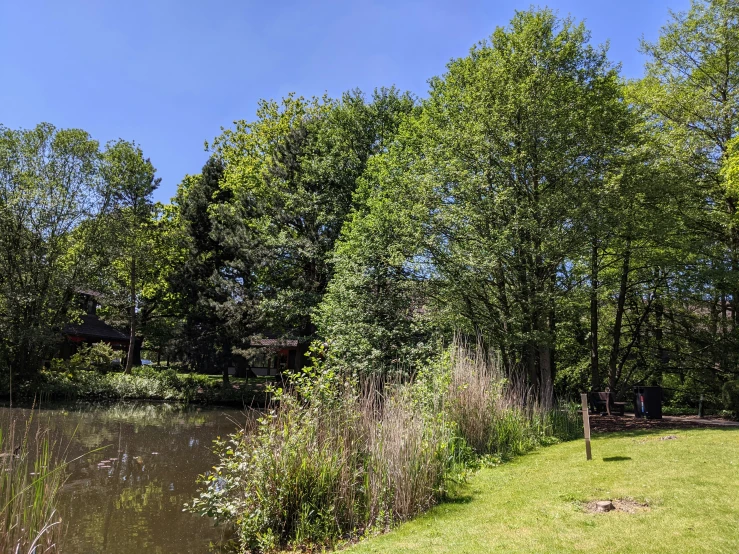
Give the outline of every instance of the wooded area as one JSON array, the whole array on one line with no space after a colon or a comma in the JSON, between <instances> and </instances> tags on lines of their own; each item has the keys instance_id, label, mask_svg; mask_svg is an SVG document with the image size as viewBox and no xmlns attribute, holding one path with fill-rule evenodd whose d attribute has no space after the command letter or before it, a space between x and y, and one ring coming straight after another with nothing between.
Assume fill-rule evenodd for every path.
<instances>
[{"instance_id":1,"label":"wooded area","mask_svg":"<svg viewBox=\"0 0 739 554\"><path fill-rule=\"evenodd\" d=\"M87 132L41 124L29 131L0 127L0 370L5 382L33 379L58 352L62 327L82 314L74 298L82 289L100 293L103 319L131 336L126 372L141 358L139 347L202 373L225 373L235 357L249 356L252 336L298 339L303 353L312 340L323 344L327 363L355 374L379 373L409 376L430 364L459 333L492 348L507 374L521 374L542 400L608 387L620 397L634 384L662 385L672 404L696 406L702 394L713 406L731 408L739 398L739 138L739 1L695 0L687 13L672 14L657 42L641 44L648 60L642 80L626 81L604 47L592 45L585 25L546 9L517 12L511 21L431 80L428 96L422 100L393 88L308 99L294 95L260 104L255 121L238 121L209 144L210 159L200 174L185 177L170 205L154 203L151 195L159 184L154 166L134 142L116 141L102 147Z\"/></svg>"}]
</instances>

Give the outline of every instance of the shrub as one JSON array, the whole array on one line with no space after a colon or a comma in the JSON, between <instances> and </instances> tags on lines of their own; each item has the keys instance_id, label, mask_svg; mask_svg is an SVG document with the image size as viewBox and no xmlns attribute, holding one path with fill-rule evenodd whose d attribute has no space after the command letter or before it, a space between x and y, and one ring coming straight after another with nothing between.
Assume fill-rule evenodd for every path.
<instances>
[{"instance_id":1,"label":"shrub","mask_svg":"<svg viewBox=\"0 0 739 554\"><path fill-rule=\"evenodd\" d=\"M63 372L74 373L80 371L106 371L110 370L112 361L115 353L111 346L106 343L101 342L90 345L81 345L76 352L68 360L60 359L55 359L51 360L50 369L55 372Z\"/></svg>"},{"instance_id":2,"label":"shrub","mask_svg":"<svg viewBox=\"0 0 739 554\"><path fill-rule=\"evenodd\" d=\"M223 388L220 381L211 379L204 375L190 374L179 374L172 369L159 369L143 366L132 370L131 374L113 372L105 374L93 371L73 371L68 368L64 370L54 367L48 371L42 371L37 380L25 383L19 391L19 395L30 399L39 395L46 400L51 399L79 399L102 400L127 399L145 399L208 402L225 402L247 404L255 400L254 392L243 389Z\"/></svg>"}]
</instances>

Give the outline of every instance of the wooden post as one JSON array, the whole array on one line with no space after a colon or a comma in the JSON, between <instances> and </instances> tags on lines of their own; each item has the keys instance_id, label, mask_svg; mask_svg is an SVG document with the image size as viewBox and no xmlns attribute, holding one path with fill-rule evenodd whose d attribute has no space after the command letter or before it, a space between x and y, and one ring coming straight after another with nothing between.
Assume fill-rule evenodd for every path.
<instances>
[{"instance_id":1,"label":"wooden post","mask_svg":"<svg viewBox=\"0 0 739 554\"><path fill-rule=\"evenodd\" d=\"M581 396L584 431L585 442L586 450L586 457L588 461L592 459L590 439L590 427L589 420L588 401L588 397L587 393L582 393Z\"/></svg>"}]
</instances>

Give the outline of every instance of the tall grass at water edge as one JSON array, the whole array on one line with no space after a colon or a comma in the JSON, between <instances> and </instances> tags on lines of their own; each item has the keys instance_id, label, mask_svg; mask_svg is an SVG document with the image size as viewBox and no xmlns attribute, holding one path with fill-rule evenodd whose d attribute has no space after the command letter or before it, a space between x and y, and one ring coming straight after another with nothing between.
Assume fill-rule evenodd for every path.
<instances>
[{"instance_id":1,"label":"tall grass at water edge","mask_svg":"<svg viewBox=\"0 0 739 554\"><path fill-rule=\"evenodd\" d=\"M255 429L244 431L216 444L221 463L201 479L201 493L187 509L235 526L240 552L267 552L283 547L326 545L355 540L415 516L451 494L483 457L497 460L522 453L543 444L574 438L580 430L575 409L563 406L548 406L536 400L518 379L506 378L483 348L470 348L459 342L438 363L408 383L351 379L330 366L316 366L293 378L290 388L282 393L279 403L258 421Z\"/></svg>"},{"instance_id":2,"label":"tall grass at water edge","mask_svg":"<svg viewBox=\"0 0 739 554\"><path fill-rule=\"evenodd\" d=\"M494 357L479 345L473 349L458 341L448 352L448 386L444 388L444 410L455 425L458 433L478 455L491 455L501 459L523 454L539 446L582 437L582 423L577 411L578 405L562 401L546 402L553 395L543 394L544 399L533 394L521 375L505 375Z\"/></svg>"},{"instance_id":3,"label":"tall grass at water edge","mask_svg":"<svg viewBox=\"0 0 739 554\"><path fill-rule=\"evenodd\" d=\"M55 508L58 496L65 479L65 464L57 463L58 457L48 432L39 428L33 433L30 420L20 434L13 423L4 433L0 427L0 552L16 554L35 554L59 552L59 543L63 532L60 515Z\"/></svg>"}]
</instances>

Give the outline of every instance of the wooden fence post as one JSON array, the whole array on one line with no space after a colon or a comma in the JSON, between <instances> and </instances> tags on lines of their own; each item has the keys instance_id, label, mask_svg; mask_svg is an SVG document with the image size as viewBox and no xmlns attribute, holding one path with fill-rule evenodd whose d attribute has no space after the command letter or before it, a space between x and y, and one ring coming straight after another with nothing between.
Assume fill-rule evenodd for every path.
<instances>
[{"instance_id":1,"label":"wooden fence post","mask_svg":"<svg viewBox=\"0 0 739 554\"><path fill-rule=\"evenodd\" d=\"M587 393L582 393L581 395L584 432L586 451L586 456L587 460L592 460L590 437L591 439L590 430L589 418L588 403L588 397Z\"/></svg>"}]
</instances>

